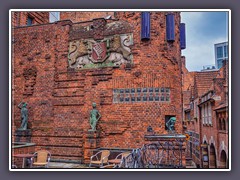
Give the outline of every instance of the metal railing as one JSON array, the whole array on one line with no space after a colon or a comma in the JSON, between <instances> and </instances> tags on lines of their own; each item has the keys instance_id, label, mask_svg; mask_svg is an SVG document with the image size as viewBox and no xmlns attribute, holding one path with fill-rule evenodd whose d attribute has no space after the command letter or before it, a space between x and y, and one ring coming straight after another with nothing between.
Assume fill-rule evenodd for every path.
<instances>
[{"instance_id":1,"label":"metal railing","mask_svg":"<svg viewBox=\"0 0 240 180\"><path fill-rule=\"evenodd\" d=\"M184 168L182 161L183 157L183 141L181 140L176 140L172 141L161 141L156 143L146 144L141 147L143 148L134 149L131 154L124 158L122 160L118 168Z\"/></svg>"}]
</instances>

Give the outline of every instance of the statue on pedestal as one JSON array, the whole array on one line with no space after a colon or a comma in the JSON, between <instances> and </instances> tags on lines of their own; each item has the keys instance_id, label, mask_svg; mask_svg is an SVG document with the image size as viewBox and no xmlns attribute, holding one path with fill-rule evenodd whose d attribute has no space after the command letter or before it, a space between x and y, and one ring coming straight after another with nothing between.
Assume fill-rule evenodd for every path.
<instances>
[{"instance_id":1,"label":"statue on pedestal","mask_svg":"<svg viewBox=\"0 0 240 180\"><path fill-rule=\"evenodd\" d=\"M18 106L19 109L20 107L21 111L21 125L19 129L17 130L25 130L27 129L28 119L28 114L27 103L25 102L21 102Z\"/></svg>"},{"instance_id":2,"label":"statue on pedestal","mask_svg":"<svg viewBox=\"0 0 240 180\"><path fill-rule=\"evenodd\" d=\"M90 124L93 131L96 131L96 127L97 123L101 116L101 115L97 109L96 108L96 103L93 103L92 106L93 108L90 113Z\"/></svg>"},{"instance_id":3,"label":"statue on pedestal","mask_svg":"<svg viewBox=\"0 0 240 180\"><path fill-rule=\"evenodd\" d=\"M176 117L172 117L167 121L166 126L168 131L173 132L175 129L174 125L175 127Z\"/></svg>"}]
</instances>

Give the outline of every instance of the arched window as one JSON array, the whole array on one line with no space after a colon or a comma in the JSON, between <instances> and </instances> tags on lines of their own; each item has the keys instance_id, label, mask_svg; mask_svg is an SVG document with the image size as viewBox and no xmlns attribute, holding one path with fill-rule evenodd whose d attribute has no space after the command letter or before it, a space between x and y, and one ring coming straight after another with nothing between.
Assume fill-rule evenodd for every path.
<instances>
[{"instance_id":1,"label":"arched window","mask_svg":"<svg viewBox=\"0 0 240 180\"><path fill-rule=\"evenodd\" d=\"M225 151L223 150L221 151L220 160L220 168L227 168L227 156Z\"/></svg>"}]
</instances>

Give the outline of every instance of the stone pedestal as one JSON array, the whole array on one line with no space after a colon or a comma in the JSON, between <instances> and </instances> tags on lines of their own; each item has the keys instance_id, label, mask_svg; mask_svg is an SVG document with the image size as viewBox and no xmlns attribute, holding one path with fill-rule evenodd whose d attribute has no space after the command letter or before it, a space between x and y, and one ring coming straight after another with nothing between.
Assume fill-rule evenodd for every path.
<instances>
[{"instance_id":1,"label":"stone pedestal","mask_svg":"<svg viewBox=\"0 0 240 180\"><path fill-rule=\"evenodd\" d=\"M30 143L31 141L31 139L32 133L30 129L25 129L27 130L16 130L14 135L15 137L15 142L25 142Z\"/></svg>"},{"instance_id":2,"label":"stone pedestal","mask_svg":"<svg viewBox=\"0 0 240 180\"><path fill-rule=\"evenodd\" d=\"M186 137L185 135L177 134L165 134L161 135L146 135L144 136L145 144L156 144L155 148L157 148L160 155L161 160L160 165L161 163L162 168L185 168L186 166L186 158L185 154L186 146ZM149 146L149 149L153 148L155 146Z\"/></svg>"},{"instance_id":3,"label":"stone pedestal","mask_svg":"<svg viewBox=\"0 0 240 180\"><path fill-rule=\"evenodd\" d=\"M84 163L87 164L90 162L90 158L93 154L93 151L98 148L99 148L99 143L100 131L96 130L97 131L89 130L85 133L84 140Z\"/></svg>"}]
</instances>

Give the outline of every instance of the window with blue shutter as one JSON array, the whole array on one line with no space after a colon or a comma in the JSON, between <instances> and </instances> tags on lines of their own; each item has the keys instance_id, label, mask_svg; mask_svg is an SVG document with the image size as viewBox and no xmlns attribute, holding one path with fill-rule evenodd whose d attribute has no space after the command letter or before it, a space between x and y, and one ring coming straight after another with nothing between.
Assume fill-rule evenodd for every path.
<instances>
[{"instance_id":1,"label":"window with blue shutter","mask_svg":"<svg viewBox=\"0 0 240 180\"><path fill-rule=\"evenodd\" d=\"M142 12L141 15L141 40L149 40L150 38L150 12Z\"/></svg>"},{"instance_id":2,"label":"window with blue shutter","mask_svg":"<svg viewBox=\"0 0 240 180\"><path fill-rule=\"evenodd\" d=\"M181 49L185 49L186 47L186 34L185 27L185 23L180 23L180 45Z\"/></svg>"},{"instance_id":3,"label":"window with blue shutter","mask_svg":"<svg viewBox=\"0 0 240 180\"><path fill-rule=\"evenodd\" d=\"M174 41L175 39L175 27L174 14L167 14L166 17L166 35L167 41Z\"/></svg>"}]
</instances>

